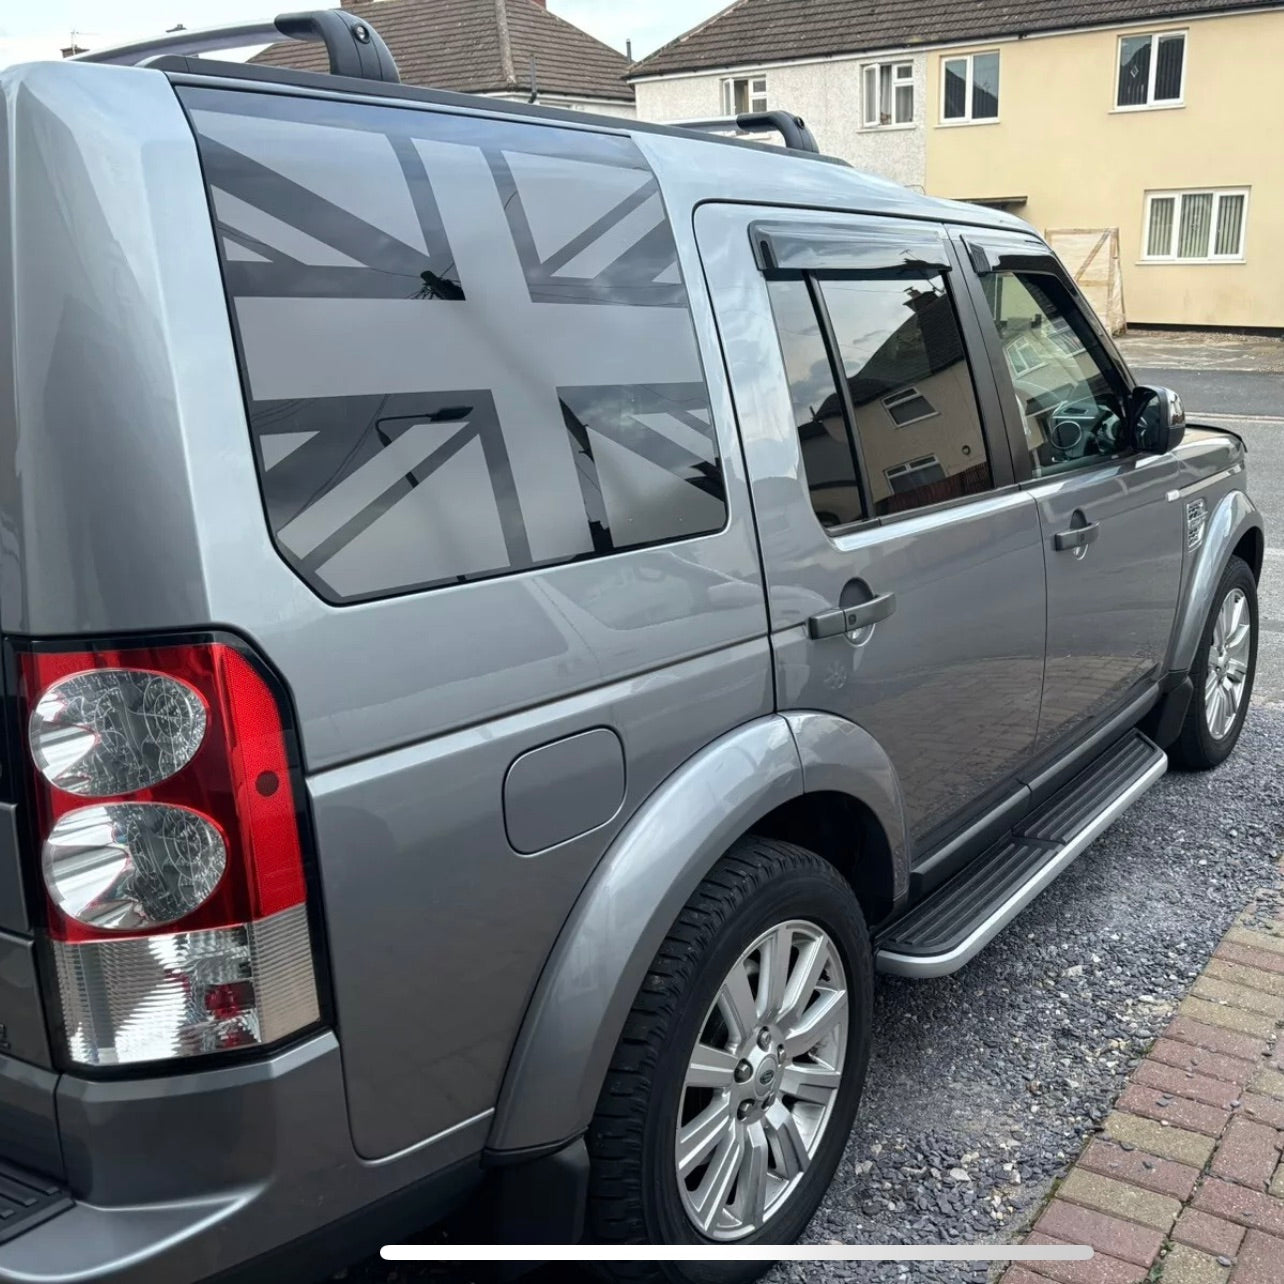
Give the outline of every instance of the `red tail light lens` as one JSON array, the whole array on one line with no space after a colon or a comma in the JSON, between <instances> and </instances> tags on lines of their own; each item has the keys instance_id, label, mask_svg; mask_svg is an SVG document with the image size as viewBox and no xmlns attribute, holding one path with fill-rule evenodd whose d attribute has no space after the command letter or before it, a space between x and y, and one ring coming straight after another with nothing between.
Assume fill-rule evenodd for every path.
<instances>
[{"instance_id":1,"label":"red tail light lens","mask_svg":"<svg viewBox=\"0 0 1284 1284\"><path fill-rule=\"evenodd\" d=\"M252 660L231 644L212 642L119 649L22 652L19 662L47 909L70 1057L89 1064L117 1065L271 1042L318 1020L298 808L281 707L271 686Z\"/></svg>"}]
</instances>

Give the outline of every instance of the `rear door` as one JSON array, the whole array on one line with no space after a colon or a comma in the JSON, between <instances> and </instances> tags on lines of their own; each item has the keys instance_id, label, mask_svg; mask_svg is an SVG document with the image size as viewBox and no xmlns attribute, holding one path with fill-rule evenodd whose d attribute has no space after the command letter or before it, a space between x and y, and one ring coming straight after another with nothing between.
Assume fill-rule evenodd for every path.
<instances>
[{"instance_id":1,"label":"rear door","mask_svg":"<svg viewBox=\"0 0 1284 1284\"><path fill-rule=\"evenodd\" d=\"M1166 495L1177 484L1178 466L1174 455L1138 454L1129 437L1126 406L1131 383L1097 321L1053 255L1036 240L1015 235L966 232L960 240L967 249L964 267L987 333L1013 447L1017 481L1039 506L1048 589L1047 655L1039 739L1040 750L1086 730L1113 713L1162 675L1178 599L1182 557L1181 511Z\"/></svg>"},{"instance_id":2,"label":"rear door","mask_svg":"<svg viewBox=\"0 0 1284 1284\"><path fill-rule=\"evenodd\" d=\"M1044 653L1044 569L1035 501L1016 487L1000 408L973 314L958 298L957 265L941 229L907 221L710 204L697 211L697 235L721 330L750 472L767 582L779 706L830 711L866 729L888 752L900 780L912 839L919 853L1009 786L1036 739Z\"/></svg>"}]
</instances>

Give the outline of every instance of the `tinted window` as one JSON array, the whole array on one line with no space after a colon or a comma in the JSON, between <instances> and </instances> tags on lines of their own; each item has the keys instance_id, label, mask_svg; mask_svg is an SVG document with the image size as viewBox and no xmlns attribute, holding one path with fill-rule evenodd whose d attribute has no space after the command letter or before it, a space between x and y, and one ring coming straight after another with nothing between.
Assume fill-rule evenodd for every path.
<instances>
[{"instance_id":1,"label":"tinted window","mask_svg":"<svg viewBox=\"0 0 1284 1284\"><path fill-rule=\"evenodd\" d=\"M804 470L814 510L823 527L836 527L862 520L864 514L854 457L834 376L806 281L797 278L771 281L769 287L801 448Z\"/></svg>"},{"instance_id":2,"label":"tinted window","mask_svg":"<svg viewBox=\"0 0 1284 1284\"><path fill-rule=\"evenodd\" d=\"M955 309L943 276L930 278L885 280L860 277L826 280L821 284L853 408L859 450L873 515L884 515L987 491L993 484L973 384Z\"/></svg>"},{"instance_id":3,"label":"tinted window","mask_svg":"<svg viewBox=\"0 0 1284 1284\"><path fill-rule=\"evenodd\" d=\"M1033 472L1036 477L1082 467L1119 453L1125 446L1124 388L1120 377L1100 346L1088 321L1062 282L1052 275L998 272L982 278L999 333L1024 426Z\"/></svg>"},{"instance_id":4,"label":"tinted window","mask_svg":"<svg viewBox=\"0 0 1284 1284\"><path fill-rule=\"evenodd\" d=\"M655 178L630 139L539 125L282 96L184 89L208 181L222 264L235 319L251 427L269 520L282 554L321 595L340 602L485 577L712 532L725 524L724 482L676 247Z\"/></svg>"}]
</instances>

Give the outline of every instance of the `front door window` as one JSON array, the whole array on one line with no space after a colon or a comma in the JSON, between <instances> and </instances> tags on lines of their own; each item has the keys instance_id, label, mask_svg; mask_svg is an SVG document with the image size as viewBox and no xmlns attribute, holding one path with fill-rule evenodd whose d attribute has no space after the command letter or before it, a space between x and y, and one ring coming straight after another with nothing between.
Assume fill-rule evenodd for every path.
<instances>
[{"instance_id":1,"label":"front door window","mask_svg":"<svg viewBox=\"0 0 1284 1284\"><path fill-rule=\"evenodd\" d=\"M998 272L983 278L1018 403L1034 477L1043 477L1086 466L1126 452L1126 394L1116 369L1101 350L1090 325L1063 283L1051 274Z\"/></svg>"}]
</instances>

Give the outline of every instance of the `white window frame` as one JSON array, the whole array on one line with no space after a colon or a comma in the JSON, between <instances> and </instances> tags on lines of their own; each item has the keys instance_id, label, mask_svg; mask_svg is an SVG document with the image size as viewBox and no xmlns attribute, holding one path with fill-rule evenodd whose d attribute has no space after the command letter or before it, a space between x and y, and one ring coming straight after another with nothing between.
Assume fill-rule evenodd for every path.
<instances>
[{"instance_id":1,"label":"white window frame","mask_svg":"<svg viewBox=\"0 0 1284 1284\"><path fill-rule=\"evenodd\" d=\"M1251 191L1250 187L1218 188L1205 187L1192 189L1159 190L1147 192L1143 212L1141 263L1156 263L1184 266L1188 265L1238 263L1246 262L1246 246ZM1208 255L1196 257L1179 257L1176 252L1179 245L1182 206L1185 197L1210 195L1214 197L1209 225ZM1212 253L1216 240L1222 197L1243 197L1243 201L1238 253L1231 255L1219 255ZM1174 201L1169 242L1166 253L1152 253L1150 238L1152 204L1158 199L1170 199Z\"/></svg>"},{"instance_id":2,"label":"white window frame","mask_svg":"<svg viewBox=\"0 0 1284 1284\"><path fill-rule=\"evenodd\" d=\"M1002 51L997 48L979 50L965 54L942 54L940 58L940 99L939 122L942 126L986 125L999 123L1001 118L1002 78ZM974 78L974 61L976 57L994 54L999 58L1000 80L998 111L994 117L973 118ZM956 117L945 116L946 102L946 70L948 63L965 60L967 67L965 82L965 115Z\"/></svg>"},{"instance_id":3,"label":"white window frame","mask_svg":"<svg viewBox=\"0 0 1284 1284\"><path fill-rule=\"evenodd\" d=\"M1005 351L1013 375L1019 377L1041 368L1047 363L1042 360L1028 330L1021 330L1004 343Z\"/></svg>"},{"instance_id":4,"label":"white window frame","mask_svg":"<svg viewBox=\"0 0 1284 1284\"><path fill-rule=\"evenodd\" d=\"M939 416L940 412L934 407L929 399L915 386L911 385L883 397L881 403L896 429L901 429ZM904 420L898 420L894 413L894 408L920 399L928 408L927 412Z\"/></svg>"},{"instance_id":5,"label":"white window frame","mask_svg":"<svg viewBox=\"0 0 1284 1284\"><path fill-rule=\"evenodd\" d=\"M1113 90L1113 112L1133 112L1181 108L1185 106L1185 91L1189 57L1189 29L1168 29L1164 30L1127 32L1120 35L1117 42ZM1122 48L1124 39L1133 39L1146 36L1151 42L1151 52L1147 98L1144 103L1121 106L1118 102L1120 77L1122 72ZM1155 101L1154 97L1158 67L1157 43L1161 38L1181 36L1183 44L1181 80L1178 98Z\"/></svg>"},{"instance_id":6,"label":"white window frame","mask_svg":"<svg viewBox=\"0 0 1284 1284\"><path fill-rule=\"evenodd\" d=\"M860 68L860 105L862 130L891 130L912 128L917 120L918 107L913 60L887 59L882 61L863 64ZM881 119L870 121L866 114L868 99L867 81L870 74L880 79L883 67L891 68L892 88L891 102L892 108L892 119L884 124ZM896 120L897 89L907 86L911 89L911 114L909 120Z\"/></svg>"},{"instance_id":7,"label":"white window frame","mask_svg":"<svg viewBox=\"0 0 1284 1284\"><path fill-rule=\"evenodd\" d=\"M721 85L723 112L724 116L733 116L738 114L735 105L735 85L743 82L746 87L746 98L749 112L762 112L768 110L768 80L766 72L756 72L727 77L722 80ZM763 86L761 92L753 90L754 83L760 81Z\"/></svg>"},{"instance_id":8,"label":"white window frame","mask_svg":"<svg viewBox=\"0 0 1284 1284\"><path fill-rule=\"evenodd\" d=\"M884 469L884 475L888 484L896 494L893 478L904 476L911 476L918 473L928 471L933 468L940 469L947 479L949 475L945 471L938 458L934 453L897 464Z\"/></svg>"}]
</instances>

